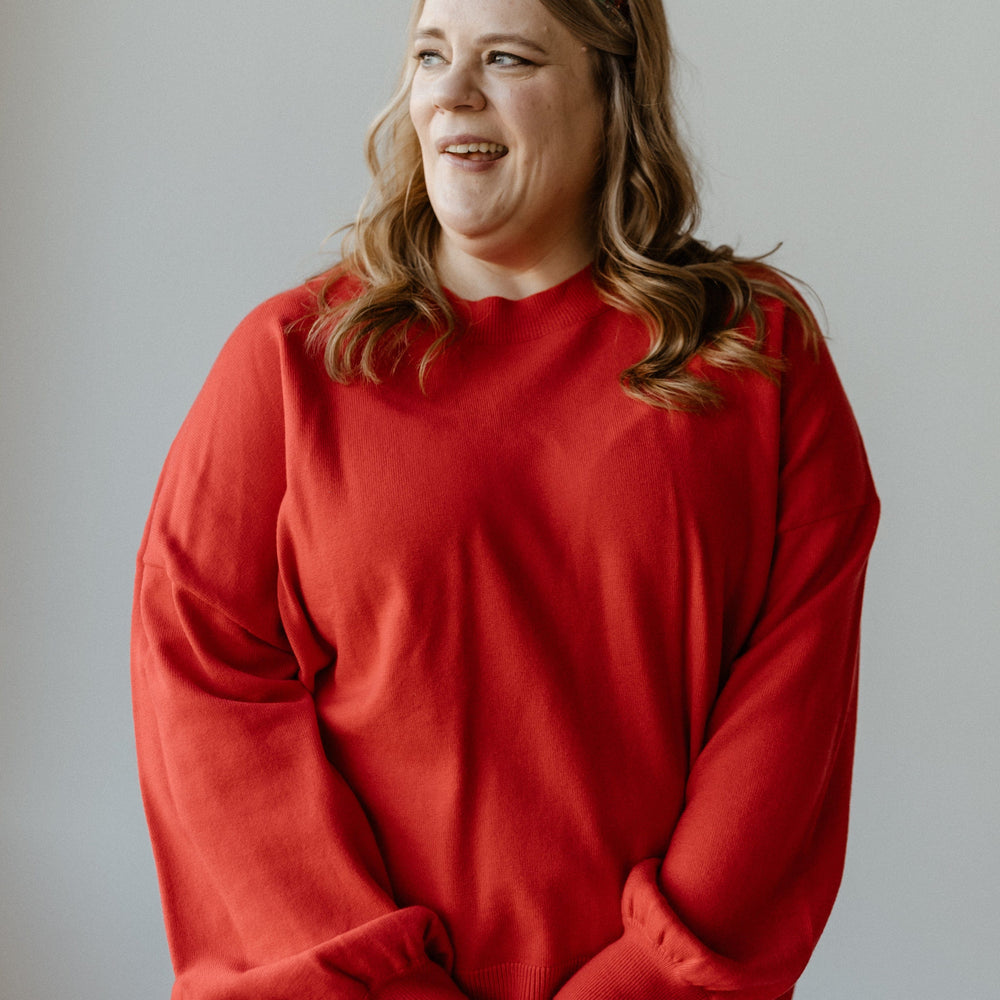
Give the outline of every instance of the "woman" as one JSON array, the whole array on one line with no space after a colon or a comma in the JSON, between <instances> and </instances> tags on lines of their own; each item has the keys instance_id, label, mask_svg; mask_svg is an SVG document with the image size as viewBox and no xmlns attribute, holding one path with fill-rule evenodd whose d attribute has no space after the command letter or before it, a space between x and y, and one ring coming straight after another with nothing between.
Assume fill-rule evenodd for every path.
<instances>
[{"instance_id":1,"label":"woman","mask_svg":"<svg viewBox=\"0 0 1000 1000\"><path fill-rule=\"evenodd\" d=\"M695 241L696 195L671 119L667 31L659 0L426 0L415 7L404 82L371 136L375 184L336 269L255 309L228 342L168 456L140 554L133 659L139 761L177 978L176 998L487 998L775 1000L789 996L831 908L842 869L852 753L861 585L879 510L855 423L812 319L789 287L765 267Z\"/></svg>"}]
</instances>

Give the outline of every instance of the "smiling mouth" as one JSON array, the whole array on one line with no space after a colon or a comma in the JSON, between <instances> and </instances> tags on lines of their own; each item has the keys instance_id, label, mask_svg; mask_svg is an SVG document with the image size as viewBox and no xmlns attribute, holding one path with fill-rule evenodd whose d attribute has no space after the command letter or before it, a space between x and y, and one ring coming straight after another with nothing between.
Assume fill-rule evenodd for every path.
<instances>
[{"instance_id":1,"label":"smiling mouth","mask_svg":"<svg viewBox=\"0 0 1000 1000\"><path fill-rule=\"evenodd\" d=\"M499 159L508 153L508 148L501 144L489 142L479 142L477 143L463 143L446 146L443 152L472 161L487 161Z\"/></svg>"}]
</instances>

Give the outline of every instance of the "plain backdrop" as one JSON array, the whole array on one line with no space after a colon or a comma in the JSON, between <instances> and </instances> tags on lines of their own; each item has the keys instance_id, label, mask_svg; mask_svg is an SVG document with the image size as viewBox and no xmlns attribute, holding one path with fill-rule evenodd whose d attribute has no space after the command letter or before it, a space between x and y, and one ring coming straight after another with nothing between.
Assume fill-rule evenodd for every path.
<instances>
[{"instance_id":1,"label":"plain backdrop","mask_svg":"<svg viewBox=\"0 0 1000 1000\"><path fill-rule=\"evenodd\" d=\"M128 688L128 630L134 555L165 451L226 335L252 305L324 266L323 237L351 218L367 182L360 149L364 130L396 79L407 0L129 3L124 0L4 0L0 12L0 457L2 461L0 767L0 997L22 1000L167 1000L171 976L135 772ZM704 235L753 254L785 241L776 262L811 282L824 303L833 352L866 438L885 511L870 570L864 633L862 703L848 869L838 905L798 994L801 1000L986 1000L1000 996L997 706L1000 701L1000 510L998 90L999 5L993 0L671 2L688 126L706 181Z\"/></svg>"}]
</instances>

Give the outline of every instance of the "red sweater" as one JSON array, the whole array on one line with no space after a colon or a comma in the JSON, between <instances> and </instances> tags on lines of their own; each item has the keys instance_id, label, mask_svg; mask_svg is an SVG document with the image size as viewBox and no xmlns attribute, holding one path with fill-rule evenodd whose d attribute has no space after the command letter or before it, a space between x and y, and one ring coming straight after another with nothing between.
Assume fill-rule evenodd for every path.
<instances>
[{"instance_id":1,"label":"red sweater","mask_svg":"<svg viewBox=\"0 0 1000 1000\"><path fill-rule=\"evenodd\" d=\"M133 643L134 698L141 777L177 977L175 1000L456 1000L462 996L490 1000L774 1000L793 987L827 918L841 877L847 824L862 583L878 509L859 434L825 347L813 354L788 310L767 302L768 349L788 362L779 380L708 370L724 392L724 407L699 415L663 411L625 396L617 377L649 347L642 325L598 300L587 271L524 301L457 302L462 336L432 366L425 394L406 365L382 384L335 385L303 346L315 292L297 288L258 307L230 338L169 453L140 552Z\"/></svg>"}]
</instances>

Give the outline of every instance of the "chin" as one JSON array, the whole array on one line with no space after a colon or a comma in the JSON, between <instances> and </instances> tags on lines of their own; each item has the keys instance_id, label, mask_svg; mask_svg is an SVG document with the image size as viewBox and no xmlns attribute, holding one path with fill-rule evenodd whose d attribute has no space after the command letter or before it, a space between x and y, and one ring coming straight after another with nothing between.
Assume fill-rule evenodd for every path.
<instances>
[{"instance_id":1,"label":"chin","mask_svg":"<svg viewBox=\"0 0 1000 1000\"><path fill-rule=\"evenodd\" d=\"M471 213L452 213L435 211L443 232L449 238L465 241L489 240L499 236L499 231L502 227L502 220L498 220Z\"/></svg>"}]
</instances>

